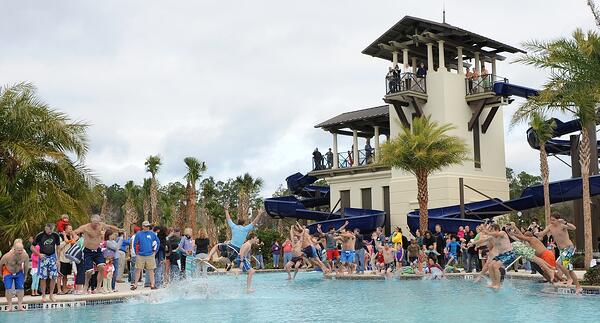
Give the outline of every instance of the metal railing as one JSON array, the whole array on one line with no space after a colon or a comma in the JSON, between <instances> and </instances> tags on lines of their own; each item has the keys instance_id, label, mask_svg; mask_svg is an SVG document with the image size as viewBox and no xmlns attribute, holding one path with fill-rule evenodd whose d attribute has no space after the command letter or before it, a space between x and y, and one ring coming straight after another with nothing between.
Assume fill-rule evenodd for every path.
<instances>
[{"instance_id":1,"label":"metal railing","mask_svg":"<svg viewBox=\"0 0 600 323\"><path fill-rule=\"evenodd\" d=\"M395 74L388 74L385 79L386 85L386 94L399 93L399 92L410 91L426 94L426 76L419 77L415 74L408 72L399 75Z\"/></svg>"},{"instance_id":2,"label":"metal railing","mask_svg":"<svg viewBox=\"0 0 600 323\"><path fill-rule=\"evenodd\" d=\"M329 155L327 153L324 155L313 155L312 162L312 170L322 170L329 169L333 168L333 154ZM375 150L372 148L368 149L358 150L358 166L363 166L371 164L375 162ZM354 155L352 151L338 153L338 168L349 168L354 166Z\"/></svg>"},{"instance_id":3,"label":"metal railing","mask_svg":"<svg viewBox=\"0 0 600 323\"><path fill-rule=\"evenodd\" d=\"M480 76L477 77L465 78L466 90L466 95L478 94L479 93L492 92L495 83L500 82L508 83L508 79L497 75L488 74Z\"/></svg>"}]
</instances>

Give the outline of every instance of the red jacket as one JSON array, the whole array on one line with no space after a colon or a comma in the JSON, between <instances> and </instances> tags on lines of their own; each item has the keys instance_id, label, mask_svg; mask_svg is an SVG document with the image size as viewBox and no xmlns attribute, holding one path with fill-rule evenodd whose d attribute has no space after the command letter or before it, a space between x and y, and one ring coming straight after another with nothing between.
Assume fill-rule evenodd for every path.
<instances>
[{"instance_id":1,"label":"red jacket","mask_svg":"<svg viewBox=\"0 0 600 323\"><path fill-rule=\"evenodd\" d=\"M57 228L57 232L64 232L66 227L69 223L69 222L62 219L59 219L56 224Z\"/></svg>"}]
</instances>

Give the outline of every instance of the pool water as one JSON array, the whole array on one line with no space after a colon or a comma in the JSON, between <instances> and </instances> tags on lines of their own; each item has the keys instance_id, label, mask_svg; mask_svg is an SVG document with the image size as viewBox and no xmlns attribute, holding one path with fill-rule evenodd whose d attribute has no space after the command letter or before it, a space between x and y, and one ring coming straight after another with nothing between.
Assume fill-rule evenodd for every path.
<instances>
[{"instance_id":1,"label":"pool water","mask_svg":"<svg viewBox=\"0 0 600 323\"><path fill-rule=\"evenodd\" d=\"M76 309L47 310L0 314L0 322L191 322L399 322L517 322L600 322L600 296L562 295L543 292L544 285L537 282L508 280L500 291L494 291L468 280L458 279L429 281L425 280L402 280L370 281L326 280L318 273L299 273L296 281L286 281L286 273L255 274L255 292L249 295L244 292L245 276L216 276L188 280L155 293L152 297L119 304L83 307Z\"/></svg>"}]
</instances>

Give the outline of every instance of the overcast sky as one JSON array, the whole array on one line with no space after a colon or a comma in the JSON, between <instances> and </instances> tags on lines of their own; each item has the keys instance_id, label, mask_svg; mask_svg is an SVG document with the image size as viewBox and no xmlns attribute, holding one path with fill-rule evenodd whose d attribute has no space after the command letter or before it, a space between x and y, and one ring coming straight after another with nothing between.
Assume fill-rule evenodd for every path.
<instances>
[{"instance_id":1,"label":"overcast sky","mask_svg":"<svg viewBox=\"0 0 600 323\"><path fill-rule=\"evenodd\" d=\"M76 119L89 122L90 150L86 162L104 183L123 183L130 179L140 182L146 175L143 163L148 154L161 154L164 164L158 176L161 183L184 179L183 157L192 156L208 162L207 176L224 179L248 172L265 180L264 195L269 195L291 173L308 171L311 166L311 152L316 146L324 150L331 146L331 135L313 127L318 123L345 111L381 105L385 89L384 77L389 62L361 54L362 50L405 15L441 21L442 0L400 1L168 1L4 1L0 16L0 83L33 82L46 102ZM577 27L596 28L585 0L542 0L468 1L446 0L448 23L518 47L526 40L549 39L568 35ZM537 153L526 144L523 125L506 132L506 165L538 174ZM508 77L514 83L534 87L543 84L544 74L532 68L506 62L498 64L498 74ZM551 177L556 180L570 176L569 168L551 159ZM505 125L519 101L504 110ZM340 141L341 149L350 142Z\"/></svg>"}]
</instances>

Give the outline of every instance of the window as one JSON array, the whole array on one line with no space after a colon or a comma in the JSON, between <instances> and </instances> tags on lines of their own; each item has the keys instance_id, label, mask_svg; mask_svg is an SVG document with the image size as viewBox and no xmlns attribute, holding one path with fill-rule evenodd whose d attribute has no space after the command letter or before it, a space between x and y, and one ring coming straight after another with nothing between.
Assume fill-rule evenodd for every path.
<instances>
[{"instance_id":1,"label":"window","mask_svg":"<svg viewBox=\"0 0 600 323\"><path fill-rule=\"evenodd\" d=\"M363 188L361 190L362 208L365 209L372 209L372 201L371 188Z\"/></svg>"},{"instance_id":2,"label":"window","mask_svg":"<svg viewBox=\"0 0 600 323\"><path fill-rule=\"evenodd\" d=\"M350 206L350 202L351 204L350 197L350 190L344 190L340 191L340 208L342 209L351 207Z\"/></svg>"}]
</instances>

